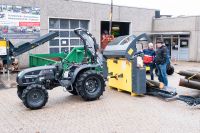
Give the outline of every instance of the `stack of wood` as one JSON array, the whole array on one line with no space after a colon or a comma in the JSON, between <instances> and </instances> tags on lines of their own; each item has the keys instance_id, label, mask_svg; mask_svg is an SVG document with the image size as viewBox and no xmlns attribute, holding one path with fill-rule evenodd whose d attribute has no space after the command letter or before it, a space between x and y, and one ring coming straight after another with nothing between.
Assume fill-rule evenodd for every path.
<instances>
[{"instance_id":1,"label":"stack of wood","mask_svg":"<svg viewBox=\"0 0 200 133\"><path fill-rule=\"evenodd\" d=\"M17 59L13 59L15 60L12 62L13 63L9 65L9 69L12 73L13 72L19 71L19 63ZM7 67L7 64L3 64L3 62L4 61L0 60L0 72L4 71L3 70L3 66L6 70Z\"/></svg>"},{"instance_id":2,"label":"stack of wood","mask_svg":"<svg viewBox=\"0 0 200 133\"><path fill-rule=\"evenodd\" d=\"M163 83L157 81L146 79L146 84L147 88L156 88L163 89L165 87Z\"/></svg>"},{"instance_id":3,"label":"stack of wood","mask_svg":"<svg viewBox=\"0 0 200 133\"><path fill-rule=\"evenodd\" d=\"M185 76L185 78L181 78L179 84L179 86L181 86L189 88L196 89L200 90L200 71L196 71L188 70L186 71L179 71L178 74L182 76Z\"/></svg>"}]
</instances>

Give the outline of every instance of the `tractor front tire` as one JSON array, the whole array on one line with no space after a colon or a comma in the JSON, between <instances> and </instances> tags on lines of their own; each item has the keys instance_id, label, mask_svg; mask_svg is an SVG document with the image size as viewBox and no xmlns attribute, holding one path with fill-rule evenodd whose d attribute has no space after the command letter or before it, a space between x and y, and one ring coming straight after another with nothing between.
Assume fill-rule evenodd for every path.
<instances>
[{"instance_id":1,"label":"tractor front tire","mask_svg":"<svg viewBox=\"0 0 200 133\"><path fill-rule=\"evenodd\" d=\"M80 96L86 101L92 101L98 99L102 95L104 90L105 90L105 82L102 75L98 74L96 71L92 70L88 70L79 75L78 79L77 80L76 85L77 91L78 91Z\"/></svg>"},{"instance_id":2,"label":"tractor front tire","mask_svg":"<svg viewBox=\"0 0 200 133\"><path fill-rule=\"evenodd\" d=\"M47 103L48 99L48 93L44 86L37 84L33 84L29 86L25 89L24 90L22 94L22 100L24 105L28 108L33 110L42 108Z\"/></svg>"},{"instance_id":3,"label":"tractor front tire","mask_svg":"<svg viewBox=\"0 0 200 133\"><path fill-rule=\"evenodd\" d=\"M22 96L23 90L27 87L25 86L19 86L18 84L17 89L17 93L18 97L22 100Z\"/></svg>"}]
</instances>

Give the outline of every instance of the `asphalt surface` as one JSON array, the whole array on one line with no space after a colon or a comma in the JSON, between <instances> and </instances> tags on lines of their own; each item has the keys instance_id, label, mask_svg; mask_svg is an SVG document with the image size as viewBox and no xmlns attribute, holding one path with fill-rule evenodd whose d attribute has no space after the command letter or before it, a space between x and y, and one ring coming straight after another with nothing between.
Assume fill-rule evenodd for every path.
<instances>
[{"instance_id":1,"label":"asphalt surface","mask_svg":"<svg viewBox=\"0 0 200 133\"><path fill-rule=\"evenodd\" d=\"M26 108L16 94L16 88L6 89L0 89L0 132L5 133L78 133L134 133L132 132L141 133L200 133L200 106L191 107L180 101L166 101L157 97L149 96L131 97L130 94L107 88L103 95L99 100L91 102L85 102L80 97L71 95L67 92L63 92L63 87L59 87L49 92L49 100L45 107L39 110L30 110ZM177 86L181 76L175 73L173 76L169 76L169 86L176 87L178 94L184 94L195 96L200 96L200 91ZM195 70L200 70L200 63L183 63L181 62L175 65L176 71L190 69Z\"/></svg>"}]
</instances>

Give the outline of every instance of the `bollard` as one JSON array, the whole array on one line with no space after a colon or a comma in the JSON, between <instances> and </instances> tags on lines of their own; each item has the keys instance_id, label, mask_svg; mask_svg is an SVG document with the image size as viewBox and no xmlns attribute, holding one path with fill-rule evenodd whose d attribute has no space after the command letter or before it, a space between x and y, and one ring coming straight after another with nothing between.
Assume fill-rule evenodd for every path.
<instances>
[{"instance_id":1,"label":"bollard","mask_svg":"<svg viewBox=\"0 0 200 133\"><path fill-rule=\"evenodd\" d=\"M3 75L5 78L5 68L3 66Z\"/></svg>"},{"instance_id":2,"label":"bollard","mask_svg":"<svg viewBox=\"0 0 200 133\"><path fill-rule=\"evenodd\" d=\"M7 73L7 80L10 81L10 72L8 68Z\"/></svg>"}]
</instances>

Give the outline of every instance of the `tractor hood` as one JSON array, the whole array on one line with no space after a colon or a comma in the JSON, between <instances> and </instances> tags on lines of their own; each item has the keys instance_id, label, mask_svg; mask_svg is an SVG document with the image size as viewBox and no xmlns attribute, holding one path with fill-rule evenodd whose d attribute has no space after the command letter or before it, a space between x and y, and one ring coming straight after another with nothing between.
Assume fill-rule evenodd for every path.
<instances>
[{"instance_id":1,"label":"tractor hood","mask_svg":"<svg viewBox=\"0 0 200 133\"><path fill-rule=\"evenodd\" d=\"M42 74L40 73L44 73L46 69L48 73L53 73L53 72L56 68L56 66L54 65L50 65L52 66L42 66L30 68L25 69L19 73L18 72L17 78L16 80L19 85L23 85L27 83L24 83L26 79L32 79L32 80L37 78ZM31 81L26 84L28 84L32 83L32 81Z\"/></svg>"}]
</instances>

